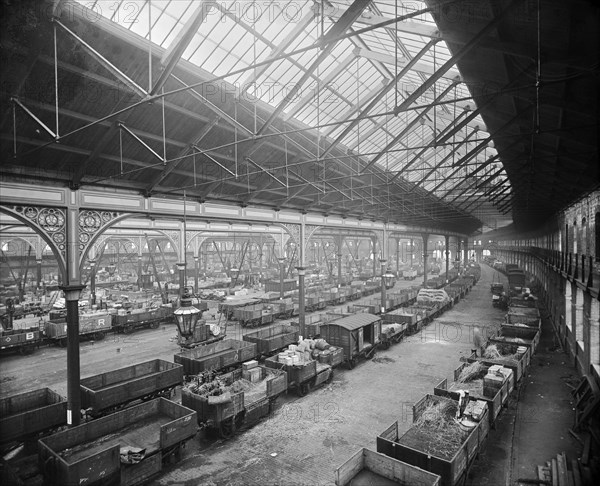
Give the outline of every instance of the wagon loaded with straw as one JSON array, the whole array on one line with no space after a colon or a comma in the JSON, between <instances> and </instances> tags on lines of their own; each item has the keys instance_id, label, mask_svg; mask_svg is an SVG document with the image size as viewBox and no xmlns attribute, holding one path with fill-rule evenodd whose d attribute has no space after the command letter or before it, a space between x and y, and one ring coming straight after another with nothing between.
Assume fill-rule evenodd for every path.
<instances>
[{"instance_id":1,"label":"wagon loaded with straw","mask_svg":"<svg viewBox=\"0 0 600 486\"><path fill-rule=\"evenodd\" d=\"M391 457L441 476L443 486L452 486L464 483L470 466L476 457L489 433L489 424L487 404L482 401L470 398L463 413L471 420L459 422L455 420L460 403L447 397L427 395L413 406L413 426L400 437L398 420L377 436L377 451Z\"/></svg>"},{"instance_id":2,"label":"wagon loaded with straw","mask_svg":"<svg viewBox=\"0 0 600 486\"><path fill-rule=\"evenodd\" d=\"M434 389L434 395L446 397L458 400L460 390L468 391L470 397L487 402L489 412L488 417L492 428L503 406L507 403L509 395L509 383L513 381L513 371L500 365L487 365L475 360L473 363L463 363L454 370L454 382L448 384L447 379L442 380Z\"/></svg>"},{"instance_id":3,"label":"wagon loaded with straw","mask_svg":"<svg viewBox=\"0 0 600 486\"><path fill-rule=\"evenodd\" d=\"M500 365L513 371L513 378L509 384L509 394L521 380L530 362L531 356L531 349L525 346L520 346L512 343L496 344L488 342L484 352L483 357L477 357L473 354L470 358L461 358L461 360L471 364L476 361L489 366L494 365Z\"/></svg>"}]
</instances>

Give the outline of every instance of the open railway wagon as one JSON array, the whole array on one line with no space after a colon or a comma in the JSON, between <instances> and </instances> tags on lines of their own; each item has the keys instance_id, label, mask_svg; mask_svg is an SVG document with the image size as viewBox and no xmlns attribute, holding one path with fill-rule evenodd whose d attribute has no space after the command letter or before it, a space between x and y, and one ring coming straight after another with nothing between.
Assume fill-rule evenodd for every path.
<instances>
[{"instance_id":1,"label":"open railway wagon","mask_svg":"<svg viewBox=\"0 0 600 486\"><path fill-rule=\"evenodd\" d=\"M347 297L347 301L352 301L360 299L362 295L363 282L352 282L347 288L346 286Z\"/></svg>"},{"instance_id":2,"label":"open railway wagon","mask_svg":"<svg viewBox=\"0 0 600 486\"><path fill-rule=\"evenodd\" d=\"M307 293L305 296L305 308L306 312L313 312L317 310L322 310L327 306L326 302L325 297L321 292L317 292L313 293Z\"/></svg>"},{"instance_id":3,"label":"open railway wagon","mask_svg":"<svg viewBox=\"0 0 600 486\"><path fill-rule=\"evenodd\" d=\"M459 391L468 391L470 397L487 402L489 412L488 417L492 428L503 407L507 405L513 380L513 371L500 365L487 365L476 361L472 363L462 363L454 370L453 377L454 381L449 384L447 379L442 380L434 389L434 395L446 397L459 401Z\"/></svg>"},{"instance_id":4,"label":"open railway wagon","mask_svg":"<svg viewBox=\"0 0 600 486\"><path fill-rule=\"evenodd\" d=\"M526 346L522 346L514 344L496 344L489 342L485 344L485 350L482 357L474 354L467 358L461 358L461 360L470 363L477 361L487 365L501 365L510 369L513 371L513 388L515 388L521 381L529 365L531 357L531 348Z\"/></svg>"},{"instance_id":5,"label":"open railway wagon","mask_svg":"<svg viewBox=\"0 0 600 486\"><path fill-rule=\"evenodd\" d=\"M299 350L295 345L291 345L287 351L278 354L265 359L264 365L269 368L285 371L287 375L287 386L289 390L295 390L298 396L304 396L312 389L317 387L322 384L331 382L333 378L333 367L329 364L324 363L310 357L310 353L303 350Z\"/></svg>"},{"instance_id":6,"label":"open railway wagon","mask_svg":"<svg viewBox=\"0 0 600 486\"><path fill-rule=\"evenodd\" d=\"M419 290L416 301L416 305L421 306L427 306L432 308L432 312L431 317L435 318L452 306L452 301L447 292L443 289L431 289L423 288Z\"/></svg>"},{"instance_id":7,"label":"open railway wagon","mask_svg":"<svg viewBox=\"0 0 600 486\"><path fill-rule=\"evenodd\" d=\"M38 327L28 327L30 328L14 329L8 330L0 329L0 352L5 353L15 351L25 355L33 353L43 342L43 331Z\"/></svg>"},{"instance_id":8,"label":"open railway wagon","mask_svg":"<svg viewBox=\"0 0 600 486\"><path fill-rule=\"evenodd\" d=\"M197 412L197 419L200 426L216 432L223 438L231 437L239 427L252 425L270 413L275 402L279 396L287 391L288 386L286 371L259 366L257 361L250 361L243 364L242 369L238 369L228 373L208 377L204 374L198 376L183 387L181 399L183 405Z\"/></svg>"},{"instance_id":9,"label":"open railway wagon","mask_svg":"<svg viewBox=\"0 0 600 486\"><path fill-rule=\"evenodd\" d=\"M512 327L508 329L501 328L498 332L498 335L490 337L488 341L489 344L493 344L499 347L508 345L512 345L520 347L526 347L530 352L530 358L535 353L540 337L540 331L530 328L536 332L532 334L527 334L526 329L528 328L522 327L523 331L520 331L521 337L514 336L514 330L517 326Z\"/></svg>"},{"instance_id":10,"label":"open railway wagon","mask_svg":"<svg viewBox=\"0 0 600 486\"><path fill-rule=\"evenodd\" d=\"M521 293L521 294L511 296L509 300L509 307L528 308L538 308L537 298L530 294L525 294Z\"/></svg>"},{"instance_id":11,"label":"open railway wagon","mask_svg":"<svg viewBox=\"0 0 600 486\"><path fill-rule=\"evenodd\" d=\"M37 440L38 435L66 424L66 418L67 400L49 388L41 388L0 399L0 446L4 447L8 444L15 442L22 442L28 440Z\"/></svg>"},{"instance_id":12,"label":"open railway wagon","mask_svg":"<svg viewBox=\"0 0 600 486\"><path fill-rule=\"evenodd\" d=\"M245 297L228 297L225 301L218 304L218 311L223 314L229 320L234 319L236 309L251 305L262 304L262 299L251 298Z\"/></svg>"},{"instance_id":13,"label":"open railway wagon","mask_svg":"<svg viewBox=\"0 0 600 486\"><path fill-rule=\"evenodd\" d=\"M465 270L463 276L464 278L471 277L474 279L473 285L477 283L477 282L481 277L481 268L479 264L475 263L470 263L468 267Z\"/></svg>"},{"instance_id":14,"label":"open railway wagon","mask_svg":"<svg viewBox=\"0 0 600 486\"><path fill-rule=\"evenodd\" d=\"M102 340L108 332L112 331L112 326L113 316L105 312L97 312L81 315L79 317L79 334L80 338L86 339ZM44 333L47 339L56 344L65 347L67 343L67 323L66 319L58 319L60 320L44 321Z\"/></svg>"},{"instance_id":15,"label":"open railway wagon","mask_svg":"<svg viewBox=\"0 0 600 486\"><path fill-rule=\"evenodd\" d=\"M219 342L213 343L182 351L174 355L174 362L182 365L184 374L188 376L193 375L197 375L205 371L217 370L228 371L228 368L236 367L242 362L254 359L258 356L257 345L249 342L231 339L226 339Z\"/></svg>"},{"instance_id":16,"label":"open railway wagon","mask_svg":"<svg viewBox=\"0 0 600 486\"><path fill-rule=\"evenodd\" d=\"M320 330L322 338L328 343L334 346L342 347L344 355L344 360L350 369L354 367L359 358L363 357L367 359L372 358L380 341L381 331L381 317L371 314L365 313L361 313L339 319L333 322L322 325Z\"/></svg>"},{"instance_id":17,"label":"open railway wagon","mask_svg":"<svg viewBox=\"0 0 600 486\"><path fill-rule=\"evenodd\" d=\"M174 309L170 306L163 306L151 309L147 308L133 309L124 314L117 314L113 316L112 326L114 331L122 333L129 333L142 328L147 328L156 329L162 324L170 324L174 323Z\"/></svg>"},{"instance_id":18,"label":"open railway wagon","mask_svg":"<svg viewBox=\"0 0 600 486\"><path fill-rule=\"evenodd\" d=\"M269 356L275 352L287 347L288 345L297 343L299 338L299 327L291 324L280 324L243 335L242 339L244 341L256 344L256 348L258 356Z\"/></svg>"},{"instance_id":19,"label":"open railway wagon","mask_svg":"<svg viewBox=\"0 0 600 486\"><path fill-rule=\"evenodd\" d=\"M506 316L506 320L508 324L524 324L528 326L540 329L541 327L541 320L539 310L536 308L521 307L517 307L509 306L508 312Z\"/></svg>"},{"instance_id":20,"label":"open railway wagon","mask_svg":"<svg viewBox=\"0 0 600 486\"><path fill-rule=\"evenodd\" d=\"M281 299L271 300L269 303L272 307L273 314L276 319L282 319L291 318L296 312L297 307L294 304L292 297L288 297Z\"/></svg>"},{"instance_id":21,"label":"open railway wagon","mask_svg":"<svg viewBox=\"0 0 600 486\"><path fill-rule=\"evenodd\" d=\"M251 304L237 307L233 309L233 319L239 321L242 327L256 327L272 323L274 319L273 311L271 306L261 303Z\"/></svg>"},{"instance_id":22,"label":"open railway wagon","mask_svg":"<svg viewBox=\"0 0 600 486\"><path fill-rule=\"evenodd\" d=\"M81 399L81 406L89 417L98 417L119 409L138 399L146 400L159 397L170 397L174 389L183 383L183 369L181 365L158 359L144 362L81 379L80 383Z\"/></svg>"},{"instance_id":23,"label":"open railway wagon","mask_svg":"<svg viewBox=\"0 0 600 486\"><path fill-rule=\"evenodd\" d=\"M309 314L305 314L305 333L307 338L315 338L320 336L320 327L324 321L324 313L311 313ZM299 327L299 323L293 320L292 324Z\"/></svg>"},{"instance_id":24,"label":"open railway wagon","mask_svg":"<svg viewBox=\"0 0 600 486\"><path fill-rule=\"evenodd\" d=\"M460 403L449 398L432 395L427 395L413 406L413 426L400 437L397 421L381 433L376 439L378 452L433 473L439 475L443 486L464 485L469 469L487 438L489 431L489 424L487 404L479 400L469 399L464 413L468 420L460 425L453 421Z\"/></svg>"},{"instance_id":25,"label":"open railway wagon","mask_svg":"<svg viewBox=\"0 0 600 486\"><path fill-rule=\"evenodd\" d=\"M382 324L382 330L380 338L380 344L383 349L388 349L393 344L399 343L403 338L406 334L408 324L404 323L386 323L385 320ZM384 316L385 319L385 313Z\"/></svg>"},{"instance_id":26,"label":"open railway wagon","mask_svg":"<svg viewBox=\"0 0 600 486\"><path fill-rule=\"evenodd\" d=\"M461 299L465 297L470 290L472 286L470 279L457 278L455 281L445 286L444 289L452 299L455 304Z\"/></svg>"},{"instance_id":27,"label":"open railway wagon","mask_svg":"<svg viewBox=\"0 0 600 486\"><path fill-rule=\"evenodd\" d=\"M335 471L335 486L370 485L386 485L391 486L396 485L441 486L440 476L385 455L363 448L358 451Z\"/></svg>"},{"instance_id":28,"label":"open railway wagon","mask_svg":"<svg viewBox=\"0 0 600 486\"><path fill-rule=\"evenodd\" d=\"M359 313L379 314L381 310L381 303L380 299L376 298L371 298L364 300L357 304L350 304L349 308L352 314Z\"/></svg>"},{"instance_id":29,"label":"open railway wagon","mask_svg":"<svg viewBox=\"0 0 600 486\"><path fill-rule=\"evenodd\" d=\"M141 483L153 475L161 471L163 463L170 458L179 459L181 449L189 439L195 436L197 429L196 412L166 399L161 398L152 400L44 438L39 441L39 462L48 484L67 486L116 484L124 486Z\"/></svg>"}]
</instances>

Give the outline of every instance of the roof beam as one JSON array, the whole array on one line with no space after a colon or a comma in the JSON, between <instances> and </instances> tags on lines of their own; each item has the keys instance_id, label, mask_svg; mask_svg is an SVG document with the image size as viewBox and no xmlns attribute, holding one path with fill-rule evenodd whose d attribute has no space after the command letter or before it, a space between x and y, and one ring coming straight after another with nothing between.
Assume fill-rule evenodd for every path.
<instances>
[{"instance_id":1,"label":"roof beam","mask_svg":"<svg viewBox=\"0 0 600 486\"><path fill-rule=\"evenodd\" d=\"M366 114L366 109L361 112L361 104L371 103L372 105L375 99L379 100L390 90L393 85L393 83L386 79L383 80L366 94L363 99L358 100L356 104L352 103L350 107L342 114L338 116L338 120L341 120L339 124L331 125L323 130L321 136L325 138L329 137L334 132L340 128L344 120L350 119L355 113L358 113L357 117L351 122L349 126L354 126L364 119L362 116ZM327 149L323 155L325 155L329 149ZM346 132L347 128L343 130Z\"/></svg>"},{"instance_id":2,"label":"roof beam","mask_svg":"<svg viewBox=\"0 0 600 486\"><path fill-rule=\"evenodd\" d=\"M266 60L270 60L279 56L285 51L285 49L291 45L313 20L317 14L315 6L313 6L310 13L304 16L304 18L298 22L294 28L276 47L272 49ZM242 87L249 86L255 82L270 66L268 63L255 69L255 71L250 74L242 84Z\"/></svg>"},{"instance_id":3,"label":"roof beam","mask_svg":"<svg viewBox=\"0 0 600 486\"><path fill-rule=\"evenodd\" d=\"M395 56L385 54L362 48L356 48L354 51L358 57L362 57L366 59L375 60L386 64L397 65L402 68L410 61L403 57L397 61ZM415 62L412 66L411 70L414 71L429 75L433 75L435 71L433 66L422 62ZM450 69L441 76L454 81L462 82L463 80L461 74L456 70ZM435 39L429 43L436 43L440 39Z\"/></svg>"},{"instance_id":4,"label":"roof beam","mask_svg":"<svg viewBox=\"0 0 600 486\"><path fill-rule=\"evenodd\" d=\"M146 192L150 192L168 176L173 171L179 166L184 159L181 158L188 154L193 149L200 151L202 150L195 148L218 123L221 117L215 116L211 122L204 125L195 138L191 145L181 150L175 158L175 161L171 162L164 167L160 175L147 185ZM213 161L215 160L206 153L203 154Z\"/></svg>"},{"instance_id":5,"label":"roof beam","mask_svg":"<svg viewBox=\"0 0 600 486\"><path fill-rule=\"evenodd\" d=\"M244 126L206 98L203 95L193 88L188 87L186 83L177 77L173 75L172 78L179 82L183 87L190 88L186 90L186 91L221 118L229 123L233 127L238 129L242 131L248 135L253 135L252 131Z\"/></svg>"},{"instance_id":6,"label":"roof beam","mask_svg":"<svg viewBox=\"0 0 600 486\"><path fill-rule=\"evenodd\" d=\"M490 22L482 29L466 44L459 49L458 52L447 61L426 81L399 105L394 109L395 113L400 113L409 107L426 91L452 67L468 54L471 50L477 46L479 42L499 25L504 19L508 12L514 8L521 0L513 0L494 20Z\"/></svg>"},{"instance_id":7,"label":"roof beam","mask_svg":"<svg viewBox=\"0 0 600 486\"><path fill-rule=\"evenodd\" d=\"M500 174L504 169L500 168L493 173L482 181L478 181L476 185L484 189L483 194L479 196L474 199L469 198L469 204L461 209L466 211L476 202L483 197L487 197L488 195L485 190L484 186ZM461 203L456 203L457 206L460 206Z\"/></svg>"},{"instance_id":8,"label":"roof beam","mask_svg":"<svg viewBox=\"0 0 600 486\"><path fill-rule=\"evenodd\" d=\"M392 148L399 142L401 138L405 136L419 121L423 117L433 108L433 105L429 105L414 118L392 141L387 144L385 148L381 151L368 163L362 168L361 173L364 172L378 161L386 152ZM454 88L454 83L452 83L441 93L436 98L433 102L443 99L450 90ZM389 182L393 181L397 176L396 174Z\"/></svg>"},{"instance_id":9,"label":"roof beam","mask_svg":"<svg viewBox=\"0 0 600 486\"><path fill-rule=\"evenodd\" d=\"M472 172L464 177L462 181L455 185L446 192L443 197L445 198L455 189L460 186L460 184L466 180L467 181L475 180L474 177L480 172L487 167L492 163L499 158L499 153L494 156L489 158L484 162L476 169ZM468 184L466 188L456 196L448 201L448 203L451 203L463 195L473 184Z\"/></svg>"},{"instance_id":10,"label":"roof beam","mask_svg":"<svg viewBox=\"0 0 600 486\"><path fill-rule=\"evenodd\" d=\"M452 149L447 155L426 174L420 181L415 183L416 186L420 186L431 174L437 170L458 151L463 144L468 143L468 140L478 132L478 128L474 128L463 140L452 148ZM454 170L450 175L444 176L444 179L448 179L455 175L458 170ZM430 191L433 194L440 186L444 182L442 182ZM410 163L402 170L397 175L401 175L406 169L410 167Z\"/></svg>"},{"instance_id":11,"label":"roof beam","mask_svg":"<svg viewBox=\"0 0 600 486\"><path fill-rule=\"evenodd\" d=\"M440 39L441 36L437 26L423 23L405 21L395 23L395 27L386 27L389 29L410 34L436 39ZM372 26L391 21L393 19L382 16L374 15L370 12L368 13L364 12L356 19L356 23L369 25ZM323 12L324 15L333 19L339 19L342 14L340 9L330 5L324 5Z\"/></svg>"},{"instance_id":12,"label":"roof beam","mask_svg":"<svg viewBox=\"0 0 600 486\"><path fill-rule=\"evenodd\" d=\"M319 83L321 89L325 88L329 88L333 80L347 68L356 57L354 53L351 53L341 61L339 65L335 68ZM314 100L317 93L315 92L308 91L306 95L286 114L282 116L283 120L286 121L302 110L307 104Z\"/></svg>"},{"instance_id":13,"label":"roof beam","mask_svg":"<svg viewBox=\"0 0 600 486\"><path fill-rule=\"evenodd\" d=\"M68 33L87 49L98 62L106 69L142 98L148 97L148 92L130 78L82 39L69 29L57 19L53 17L52 21Z\"/></svg>"},{"instance_id":14,"label":"roof beam","mask_svg":"<svg viewBox=\"0 0 600 486\"><path fill-rule=\"evenodd\" d=\"M195 11L190 17L175 39L171 43L163 55L160 62L163 67L161 74L149 93L152 96L156 95L164 85L179 61L182 55L206 18L211 9L215 6L216 2L213 0L202 0Z\"/></svg>"},{"instance_id":15,"label":"roof beam","mask_svg":"<svg viewBox=\"0 0 600 486\"><path fill-rule=\"evenodd\" d=\"M282 100L259 130L257 131L257 135L262 135L282 112L289 103L298 93L304 84L312 75L317 68L330 54L338 42L335 38L345 33L371 1L372 0L355 0L352 4L342 15L338 20L323 37L322 43L325 47L320 52L316 59L306 71L298 82L295 83L286 97Z\"/></svg>"},{"instance_id":16,"label":"roof beam","mask_svg":"<svg viewBox=\"0 0 600 486\"><path fill-rule=\"evenodd\" d=\"M395 87L400 79L408 73L421 57L429 51L429 49L438 41L430 41L406 64L392 81L388 83L386 87L360 112L361 117L367 115L387 94L391 89ZM327 148L322 155L324 156L330 152L332 148L342 141L359 123L361 118L359 117L347 126L342 132ZM354 51L356 54L356 49Z\"/></svg>"}]
</instances>

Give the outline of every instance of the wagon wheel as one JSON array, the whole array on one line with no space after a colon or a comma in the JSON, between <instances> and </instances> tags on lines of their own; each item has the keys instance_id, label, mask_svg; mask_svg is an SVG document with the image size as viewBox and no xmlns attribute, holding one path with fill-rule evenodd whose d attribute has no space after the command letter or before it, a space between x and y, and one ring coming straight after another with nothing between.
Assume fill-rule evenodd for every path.
<instances>
[{"instance_id":1,"label":"wagon wheel","mask_svg":"<svg viewBox=\"0 0 600 486\"><path fill-rule=\"evenodd\" d=\"M24 355L28 355L33 353L33 348L29 346L21 346L19 349L19 354Z\"/></svg>"},{"instance_id":2,"label":"wagon wheel","mask_svg":"<svg viewBox=\"0 0 600 486\"><path fill-rule=\"evenodd\" d=\"M231 417L219 423L219 436L224 439L230 438L234 435L235 431L235 425L233 417Z\"/></svg>"},{"instance_id":3,"label":"wagon wheel","mask_svg":"<svg viewBox=\"0 0 600 486\"><path fill-rule=\"evenodd\" d=\"M300 384L297 388L297 394L301 397L306 396L309 391L309 384L307 383L302 383L304 384Z\"/></svg>"},{"instance_id":4,"label":"wagon wheel","mask_svg":"<svg viewBox=\"0 0 600 486\"><path fill-rule=\"evenodd\" d=\"M94 339L100 341L104 339L105 337L105 333L103 332L98 332L93 335Z\"/></svg>"},{"instance_id":5,"label":"wagon wheel","mask_svg":"<svg viewBox=\"0 0 600 486\"><path fill-rule=\"evenodd\" d=\"M373 348L373 350L365 354L365 358L368 360L372 359L374 357L375 353L375 348Z\"/></svg>"},{"instance_id":6,"label":"wagon wheel","mask_svg":"<svg viewBox=\"0 0 600 486\"><path fill-rule=\"evenodd\" d=\"M245 419L245 413L243 412L241 412L235 416L235 428L236 430L241 428L244 423Z\"/></svg>"},{"instance_id":7,"label":"wagon wheel","mask_svg":"<svg viewBox=\"0 0 600 486\"><path fill-rule=\"evenodd\" d=\"M60 338L58 341L59 346L64 348L65 347L67 346L67 338Z\"/></svg>"},{"instance_id":8,"label":"wagon wheel","mask_svg":"<svg viewBox=\"0 0 600 486\"><path fill-rule=\"evenodd\" d=\"M390 342L387 340L382 343L382 345L384 350L386 350L390 348Z\"/></svg>"},{"instance_id":9,"label":"wagon wheel","mask_svg":"<svg viewBox=\"0 0 600 486\"><path fill-rule=\"evenodd\" d=\"M157 329L159 327L160 323L159 321L154 321L156 322L152 322L150 326L151 329Z\"/></svg>"},{"instance_id":10,"label":"wagon wheel","mask_svg":"<svg viewBox=\"0 0 600 486\"><path fill-rule=\"evenodd\" d=\"M278 397L277 396L269 398L269 414L271 414L274 410L276 406L277 400Z\"/></svg>"}]
</instances>

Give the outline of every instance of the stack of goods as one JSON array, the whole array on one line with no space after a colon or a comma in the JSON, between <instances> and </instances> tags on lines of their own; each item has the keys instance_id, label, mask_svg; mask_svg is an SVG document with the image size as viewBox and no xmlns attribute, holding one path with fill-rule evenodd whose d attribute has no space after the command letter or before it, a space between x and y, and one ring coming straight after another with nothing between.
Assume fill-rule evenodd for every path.
<instances>
[{"instance_id":1,"label":"stack of goods","mask_svg":"<svg viewBox=\"0 0 600 486\"><path fill-rule=\"evenodd\" d=\"M442 289L428 289L424 288L419 291L417 297L417 303L423 303L432 302L441 303L448 302L450 299L446 291Z\"/></svg>"},{"instance_id":2,"label":"stack of goods","mask_svg":"<svg viewBox=\"0 0 600 486\"><path fill-rule=\"evenodd\" d=\"M252 383L256 383L261 380L262 376L261 370L258 366L258 361L254 360L250 360L242 364L242 378Z\"/></svg>"},{"instance_id":3,"label":"stack of goods","mask_svg":"<svg viewBox=\"0 0 600 486\"><path fill-rule=\"evenodd\" d=\"M303 366L307 362L311 361L310 349L305 339L298 344L299 345L290 344L287 350L283 351L278 354L278 361L288 366L297 365Z\"/></svg>"},{"instance_id":4,"label":"stack of goods","mask_svg":"<svg viewBox=\"0 0 600 486\"><path fill-rule=\"evenodd\" d=\"M510 369L506 369L500 365L492 365L488 370L487 374L483 378L483 393L485 397L494 397L502 387L503 384L507 379L510 373Z\"/></svg>"},{"instance_id":5,"label":"stack of goods","mask_svg":"<svg viewBox=\"0 0 600 486\"><path fill-rule=\"evenodd\" d=\"M332 346L323 339L317 339L312 342L311 354L314 359L318 360L319 363L326 364L336 364L341 361L341 355L343 352L342 348Z\"/></svg>"}]
</instances>

